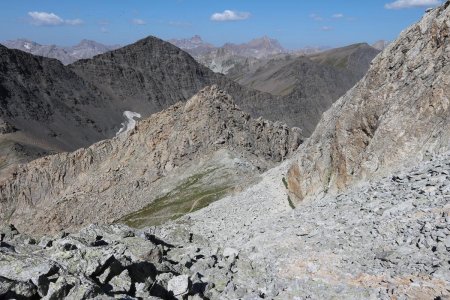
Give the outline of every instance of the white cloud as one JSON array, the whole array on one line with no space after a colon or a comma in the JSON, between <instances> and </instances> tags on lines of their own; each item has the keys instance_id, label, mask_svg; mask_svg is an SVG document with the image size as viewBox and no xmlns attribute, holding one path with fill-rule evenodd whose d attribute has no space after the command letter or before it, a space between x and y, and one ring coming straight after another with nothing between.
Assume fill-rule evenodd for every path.
<instances>
[{"instance_id":1,"label":"white cloud","mask_svg":"<svg viewBox=\"0 0 450 300\"><path fill-rule=\"evenodd\" d=\"M337 14L333 14L332 17L333 18L337 19L345 17L344 16L344 14L340 13L335 13Z\"/></svg>"},{"instance_id":2,"label":"white cloud","mask_svg":"<svg viewBox=\"0 0 450 300\"><path fill-rule=\"evenodd\" d=\"M314 13L312 13L311 15L310 13L310 18L311 18L316 21L323 21L323 18L321 16Z\"/></svg>"},{"instance_id":3,"label":"white cloud","mask_svg":"<svg viewBox=\"0 0 450 300\"><path fill-rule=\"evenodd\" d=\"M323 26L321 27L322 31L329 31L333 30L333 27L327 26Z\"/></svg>"},{"instance_id":4,"label":"white cloud","mask_svg":"<svg viewBox=\"0 0 450 300\"><path fill-rule=\"evenodd\" d=\"M385 7L387 9L400 9L416 7L427 7L436 6L441 4L441 0L396 0L396 1L386 4Z\"/></svg>"},{"instance_id":5,"label":"white cloud","mask_svg":"<svg viewBox=\"0 0 450 300\"><path fill-rule=\"evenodd\" d=\"M49 26L70 25L79 25L83 24L83 20L79 19L71 19L65 20L53 13L43 12L39 12L35 11L33 12L28 12L28 14L31 18L30 23L37 26Z\"/></svg>"},{"instance_id":6,"label":"white cloud","mask_svg":"<svg viewBox=\"0 0 450 300\"><path fill-rule=\"evenodd\" d=\"M246 12L241 12L229 10L225 10L224 12L220 13L215 13L209 18L213 21L220 21L218 22L227 21L237 21L244 20L248 19L251 15L250 13Z\"/></svg>"},{"instance_id":7,"label":"white cloud","mask_svg":"<svg viewBox=\"0 0 450 300\"><path fill-rule=\"evenodd\" d=\"M136 25L145 25L147 24L145 20L144 22L144 20L135 18L135 19L132 20L132 23Z\"/></svg>"},{"instance_id":8,"label":"white cloud","mask_svg":"<svg viewBox=\"0 0 450 300\"><path fill-rule=\"evenodd\" d=\"M34 25L60 25L64 23L64 20L55 14L53 13L42 12L38 12L34 11L36 12L28 12L28 14L31 18Z\"/></svg>"}]
</instances>

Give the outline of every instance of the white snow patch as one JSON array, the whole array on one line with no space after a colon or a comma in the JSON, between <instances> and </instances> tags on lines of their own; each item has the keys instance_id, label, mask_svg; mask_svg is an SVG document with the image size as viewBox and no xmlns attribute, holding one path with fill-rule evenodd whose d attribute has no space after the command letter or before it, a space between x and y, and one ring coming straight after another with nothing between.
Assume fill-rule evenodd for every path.
<instances>
[{"instance_id":1,"label":"white snow patch","mask_svg":"<svg viewBox=\"0 0 450 300\"><path fill-rule=\"evenodd\" d=\"M123 115L125 119L125 121L121 123L122 127L120 129L116 134L116 136L126 133L135 128L136 124L136 120L133 118L141 118L141 116L139 113L128 111L124 111Z\"/></svg>"},{"instance_id":2,"label":"white snow patch","mask_svg":"<svg viewBox=\"0 0 450 300\"><path fill-rule=\"evenodd\" d=\"M28 51L29 50L31 49L31 45L29 43L25 43L24 45L24 49L25 47Z\"/></svg>"}]
</instances>

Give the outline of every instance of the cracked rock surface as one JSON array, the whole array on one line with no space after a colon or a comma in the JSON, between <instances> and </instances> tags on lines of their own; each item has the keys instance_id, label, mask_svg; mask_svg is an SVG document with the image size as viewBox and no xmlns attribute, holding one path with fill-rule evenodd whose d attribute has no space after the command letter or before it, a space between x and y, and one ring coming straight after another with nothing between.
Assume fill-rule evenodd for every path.
<instances>
[{"instance_id":1,"label":"cracked rock surface","mask_svg":"<svg viewBox=\"0 0 450 300\"><path fill-rule=\"evenodd\" d=\"M11 225L2 229L2 241L0 247L0 299L34 299L38 298L49 299L153 299L213 299L225 290L232 279L239 259L236 255L224 255L222 248L205 246L190 242L176 245L167 243L155 236L150 229L137 231L122 225L100 226L92 225L75 234L61 233L55 236L41 238L45 243L32 242L28 236L20 233ZM14 231L13 235L5 233Z\"/></svg>"}]
</instances>

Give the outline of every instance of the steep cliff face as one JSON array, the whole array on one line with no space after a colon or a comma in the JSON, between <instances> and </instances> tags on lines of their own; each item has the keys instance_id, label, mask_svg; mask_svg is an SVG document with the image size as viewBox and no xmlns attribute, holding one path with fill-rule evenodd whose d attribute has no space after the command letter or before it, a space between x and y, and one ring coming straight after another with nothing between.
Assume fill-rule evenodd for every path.
<instances>
[{"instance_id":1,"label":"steep cliff face","mask_svg":"<svg viewBox=\"0 0 450 300\"><path fill-rule=\"evenodd\" d=\"M239 181L244 182L258 174L257 169L264 170L287 157L299 147L301 137L298 129L260 119L255 120L236 106L229 95L214 86L201 91L186 103L179 103L139 123L135 129L124 135L97 143L88 148L38 159L18 169L14 175L0 183L0 219L2 223L13 223L24 231L39 232L65 230L94 222L104 223L113 221L127 214L140 209L162 195L164 187L178 185L182 179L203 172L214 172L214 166L206 170L202 169L205 160L214 155L217 151L226 149L234 158L225 167L242 176ZM234 177L227 185L234 185L238 180Z\"/></svg>"},{"instance_id":2,"label":"steep cliff face","mask_svg":"<svg viewBox=\"0 0 450 300\"><path fill-rule=\"evenodd\" d=\"M424 159L428 152L439 153L450 149L450 22L450 4L448 0L444 5L428 12L420 22L407 29L376 58L367 75L351 90L334 104L332 108L324 114L313 135L301 148L297 162L292 165L288 177L290 191L300 200L312 195L341 189L358 180L380 175L386 171L406 163Z\"/></svg>"}]
</instances>

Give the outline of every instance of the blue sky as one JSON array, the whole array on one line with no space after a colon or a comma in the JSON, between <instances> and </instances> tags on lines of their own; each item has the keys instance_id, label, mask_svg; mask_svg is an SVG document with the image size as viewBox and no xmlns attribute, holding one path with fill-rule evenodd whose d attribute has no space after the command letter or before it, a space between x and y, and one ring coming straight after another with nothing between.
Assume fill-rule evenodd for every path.
<instances>
[{"instance_id":1,"label":"blue sky","mask_svg":"<svg viewBox=\"0 0 450 300\"><path fill-rule=\"evenodd\" d=\"M405 28L420 19L426 8L438 4L438 0L280 0L95 0L15 0L2 3L0 13L0 40L26 38L45 44L72 45L84 38L91 39L108 44L127 44L149 35L157 36L164 39L189 37L195 34L201 35L203 39L217 45L227 42L241 43L264 35L276 38L286 47L292 49L308 46L340 46L358 42L373 42L380 39L393 40Z\"/></svg>"}]
</instances>

